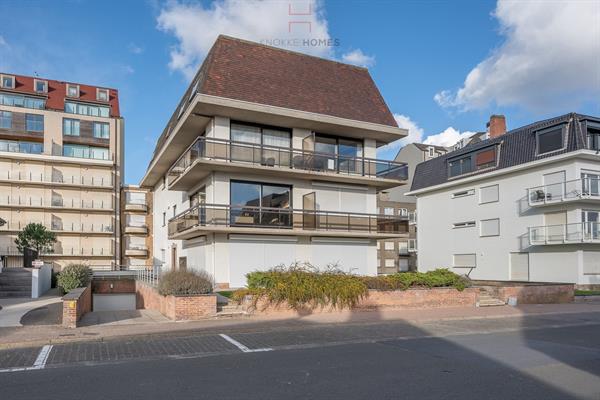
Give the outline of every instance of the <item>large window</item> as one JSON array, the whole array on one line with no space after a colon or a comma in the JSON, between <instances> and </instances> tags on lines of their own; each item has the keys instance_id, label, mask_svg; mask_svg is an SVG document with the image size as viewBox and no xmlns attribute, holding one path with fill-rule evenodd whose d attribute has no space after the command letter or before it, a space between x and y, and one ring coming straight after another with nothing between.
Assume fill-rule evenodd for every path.
<instances>
[{"instance_id":1,"label":"large window","mask_svg":"<svg viewBox=\"0 0 600 400\"><path fill-rule=\"evenodd\" d=\"M0 93L0 104L2 105L35 109L45 109L45 101L46 100L42 99L15 94Z\"/></svg>"},{"instance_id":2,"label":"large window","mask_svg":"<svg viewBox=\"0 0 600 400\"><path fill-rule=\"evenodd\" d=\"M230 155L232 160L239 161L243 161L273 166L289 165L290 161L291 133L289 130L236 123L231 123L231 141L237 143L232 143Z\"/></svg>"},{"instance_id":3,"label":"large window","mask_svg":"<svg viewBox=\"0 0 600 400\"><path fill-rule=\"evenodd\" d=\"M0 128L3 129L11 129L12 127L12 112L6 111L0 111Z\"/></svg>"},{"instance_id":4,"label":"large window","mask_svg":"<svg viewBox=\"0 0 600 400\"><path fill-rule=\"evenodd\" d=\"M92 116L109 117L110 115L110 107L79 103L69 101L65 101L65 112L75 114Z\"/></svg>"},{"instance_id":5,"label":"large window","mask_svg":"<svg viewBox=\"0 0 600 400\"><path fill-rule=\"evenodd\" d=\"M0 140L0 151L11 152L25 153L34 154L41 154L43 151L43 146L41 143L33 142L20 141Z\"/></svg>"},{"instance_id":6,"label":"large window","mask_svg":"<svg viewBox=\"0 0 600 400\"><path fill-rule=\"evenodd\" d=\"M598 151L600 148L600 123L596 123L588 121L586 123L587 129L588 141L589 149Z\"/></svg>"},{"instance_id":7,"label":"large window","mask_svg":"<svg viewBox=\"0 0 600 400\"><path fill-rule=\"evenodd\" d=\"M448 171L449 177L454 177L494 167L497 165L497 146L489 147L464 155L455 158L448 161Z\"/></svg>"},{"instance_id":8,"label":"large window","mask_svg":"<svg viewBox=\"0 0 600 400\"><path fill-rule=\"evenodd\" d=\"M13 89L15 88L15 80L14 76L8 75L0 75L0 85L2 88Z\"/></svg>"},{"instance_id":9,"label":"large window","mask_svg":"<svg viewBox=\"0 0 600 400\"><path fill-rule=\"evenodd\" d=\"M31 114L26 114L26 130L29 132L43 132L44 130L44 117L43 115Z\"/></svg>"},{"instance_id":10,"label":"large window","mask_svg":"<svg viewBox=\"0 0 600 400\"><path fill-rule=\"evenodd\" d=\"M231 224L240 225L286 226L291 226L291 187L280 185L265 184L249 182L231 181L230 186L231 220Z\"/></svg>"},{"instance_id":11,"label":"large window","mask_svg":"<svg viewBox=\"0 0 600 400\"><path fill-rule=\"evenodd\" d=\"M316 169L320 169L329 170L336 169L341 172L352 173L362 173L362 162L360 159L363 154L363 143L357 140L345 139L316 134L315 139L315 152L323 154L330 154L334 156L333 158L318 155L315 160L316 164Z\"/></svg>"},{"instance_id":12,"label":"large window","mask_svg":"<svg viewBox=\"0 0 600 400\"><path fill-rule=\"evenodd\" d=\"M93 123L93 135L95 138L108 139L110 138L110 132L109 125L108 123L94 122Z\"/></svg>"},{"instance_id":13,"label":"large window","mask_svg":"<svg viewBox=\"0 0 600 400\"><path fill-rule=\"evenodd\" d=\"M80 122L79 120L63 118L63 135L72 136L80 136Z\"/></svg>"},{"instance_id":14,"label":"large window","mask_svg":"<svg viewBox=\"0 0 600 400\"><path fill-rule=\"evenodd\" d=\"M63 147L63 156L70 157L84 158L104 160L109 160L109 153L108 149L96 147L70 144L65 144Z\"/></svg>"},{"instance_id":15,"label":"large window","mask_svg":"<svg viewBox=\"0 0 600 400\"><path fill-rule=\"evenodd\" d=\"M553 127L540 131L536 133L537 147L537 154L543 154L559 150L564 147L564 126L562 125L557 127Z\"/></svg>"}]
</instances>

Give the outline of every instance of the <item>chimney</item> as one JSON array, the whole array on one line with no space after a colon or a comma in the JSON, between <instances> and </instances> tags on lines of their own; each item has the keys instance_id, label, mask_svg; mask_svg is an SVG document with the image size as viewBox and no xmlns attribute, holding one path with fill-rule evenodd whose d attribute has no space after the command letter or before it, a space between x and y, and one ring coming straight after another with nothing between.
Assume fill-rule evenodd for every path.
<instances>
[{"instance_id":1,"label":"chimney","mask_svg":"<svg viewBox=\"0 0 600 400\"><path fill-rule=\"evenodd\" d=\"M490 139L495 138L502 135L506 133L506 120L504 115L491 115L488 123L487 124L487 129Z\"/></svg>"}]
</instances>

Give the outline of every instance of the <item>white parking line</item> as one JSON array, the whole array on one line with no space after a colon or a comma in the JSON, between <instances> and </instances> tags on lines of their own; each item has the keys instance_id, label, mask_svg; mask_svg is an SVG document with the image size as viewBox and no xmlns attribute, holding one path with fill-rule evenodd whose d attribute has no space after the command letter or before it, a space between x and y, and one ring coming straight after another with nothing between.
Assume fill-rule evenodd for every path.
<instances>
[{"instance_id":1,"label":"white parking line","mask_svg":"<svg viewBox=\"0 0 600 400\"><path fill-rule=\"evenodd\" d=\"M12 368L0 369L0 373L5 372L13 372L35 370L44 369L50 353L54 345L44 345L40 351L32 367L20 367Z\"/></svg>"},{"instance_id":2,"label":"white parking line","mask_svg":"<svg viewBox=\"0 0 600 400\"><path fill-rule=\"evenodd\" d=\"M246 353L253 352L262 352L271 351L274 349L270 348L267 348L251 349L239 342L227 335L223 334L219 334L222 338L239 348L241 351Z\"/></svg>"}]
</instances>

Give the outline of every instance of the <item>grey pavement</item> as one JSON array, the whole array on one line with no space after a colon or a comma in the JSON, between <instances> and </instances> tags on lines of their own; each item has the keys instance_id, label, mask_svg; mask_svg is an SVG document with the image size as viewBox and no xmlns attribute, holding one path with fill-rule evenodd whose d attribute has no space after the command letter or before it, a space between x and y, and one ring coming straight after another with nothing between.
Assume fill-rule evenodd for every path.
<instances>
[{"instance_id":1,"label":"grey pavement","mask_svg":"<svg viewBox=\"0 0 600 400\"><path fill-rule=\"evenodd\" d=\"M57 290L52 290L45 295L37 299L25 298L0 298L0 305L3 309L0 309L0 328L9 327L15 327L22 326L21 319L29 312L36 309L46 307L52 304L61 303L61 298L58 294Z\"/></svg>"},{"instance_id":2,"label":"grey pavement","mask_svg":"<svg viewBox=\"0 0 600 400\"><path fill-rule=\"evenodd\" d=\"M40 347L0 350L0 386L4 395L11 399L59 398L119 399L198 398L288 399L313 398L373 399L390 398L438 399L442 398L495 399L527 398L532 399L600 399L600 312L415 322L399 321L350 321L332 324L311 324L274 328L223 329L222 334L193 332L112 340L56 344L51 348L44 369L8 372L8 368L31 367L40 356ZM253 352L256 348L269 351Z\"/></svg>"}]
</instances>

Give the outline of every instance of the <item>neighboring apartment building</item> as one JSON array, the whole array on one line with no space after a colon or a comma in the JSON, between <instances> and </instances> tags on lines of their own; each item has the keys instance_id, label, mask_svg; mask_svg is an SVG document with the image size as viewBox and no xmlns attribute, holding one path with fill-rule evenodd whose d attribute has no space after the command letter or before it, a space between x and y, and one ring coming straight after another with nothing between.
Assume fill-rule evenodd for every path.
<instances>
[{"instance_id":1,"label":"neighboring apartment building","mask_svg":"<svg viewBox=\"0 0 600 400\"><path fill-rule=\"evenodd\" d=\"M445 154L450 150L446 147L419 143L411 143L402 147L393 161L407 164L409 173L408 178L408 184L380 191L377 198L379 210L387 215L401 215L410 217L407 223L408 237L383 240L378 241L378 271L381 275L410 270L417 270L417 255L415 246L416 240L416 197L405 195L410 189L416 166L420 163Z\"/></svg>"},{"instance_id":2,"label":"neighboring apartment building","mask_svg":"<svg viewBox=\"0 0 600 400\"><path fill-rule=\"evenodd\" d=\"M378 238L407 236L402 231L404 217L377 215L376 191L405 183L407 176L406 164L374 159L377 147L406 136L406 131L399 128L366 69L220 35L213 46L158 141L154 155L140 186L152 189L155 260L165 269L190 268L208 270L219 287L240 287L246 284L245 273L295 262L309 262L322 269L331 264L347 272L376 275L377 271L376 242Z\"/></svg>"},{"instance_id":3,"label":"neighboring apartment building","mask_svg":"<svg viewBox=\"0 0 600 400\"><path fill-rule=\"evenodd\" d=\"M492 116L488 139L418 165L409 195L416 195L418 212L418 269L424 271L439 267L447 267L476 279L563 282L571 282L582 286L599 285L600 278L600 118L572 113L539 122L505 133L505 122Z\"/></svg>"},{"instance_id":4,"label":"neighboring apartment building","mask_svg":"<svg viewBox=\"0 0 600 400\"><path fill-rule=\"evenodd\" d=\"M149 190L135 185L124 185L121 194L121 227L122 237L121 241L122 247L121 253L122 257L121 265L129 269L144 268L151 268L154 264L153 255L152 224L153 220L152 213L152 196Z\"/></svg>"},{"instance_id":5,"label":"neighboring apartment building","mask_svg":"<svg viewBox=\"0 0 600 400\"><path fill-rule=\"evenodd\" d=\"M57 234L58 240L52 253L42 255L45 260L52 261L57 270L71 262L84 262L96 268L110 268L120 262L119 198L122 177L123 141L123 121L119 113L118 91L112 89L5 73L0 73L0 218L8 222L0 228L0 255L6 257L8 265L23 265L14 243L17 233L30 222L41 223Z\"/></svg>"}]
</instances>

